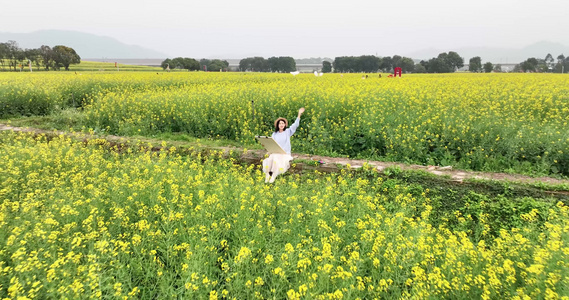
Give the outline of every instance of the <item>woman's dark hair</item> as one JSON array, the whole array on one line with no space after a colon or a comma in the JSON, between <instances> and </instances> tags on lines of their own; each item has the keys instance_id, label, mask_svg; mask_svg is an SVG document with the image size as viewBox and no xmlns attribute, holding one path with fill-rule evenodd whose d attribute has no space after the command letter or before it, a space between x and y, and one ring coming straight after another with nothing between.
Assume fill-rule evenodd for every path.
<instances>
[{"instance_id":1,"label":"woman's dark hair","mask_svg":"<svg viewBox=\"0 0 569 300\"><path fill-rule=\"evenodd\" d=\"M282 130L286 129L286 123L284 120L279 120L276 125L275 128L275 132L279 132L279 126L280 122L281 122L285 123L285 128Z\"/></svg>"}]
</instances>

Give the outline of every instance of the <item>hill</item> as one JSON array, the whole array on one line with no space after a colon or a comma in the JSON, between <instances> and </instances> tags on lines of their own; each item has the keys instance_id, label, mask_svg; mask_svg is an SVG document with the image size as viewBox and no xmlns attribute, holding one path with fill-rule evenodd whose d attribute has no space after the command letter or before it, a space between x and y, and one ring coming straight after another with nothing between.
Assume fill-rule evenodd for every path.
<instances>
[{"instance_id":1,"label":"hill","mask_svg":"<svg viewBox=\"0 0 569 300\"><path fill-rule=\"evenodd\" d=\"M569 47L562 44L545 41L541 41L519 49L511 48L470 47L454 49L440 49L432 48L411 52L405 55L413 58L426 60L437 56L438 54L443 52L454 51L464 58L466 63L467 63L469 59L476 56L480 56L483 62L502 63L518 63L523 61L530 57L543 58L549 53L556 59L559 54L569 55Z\"/></svg>"},{"instance_id":2,"label":"hill","mask_svg":"<svg viewBox=\"0 0 569 300\"><path fill-rule=\"evenodd\" d=\"M79 55L83 58L98 58L102 57L115 58L167 58L168 54L135 45L128 45L110 37L74 31L52 30L42 30L29 33L18 33L0 32L0 42L5 42L9 40L16 40L21 48L37 48L44 44L52 47L56 45L65 45L74 48Z\"/></svg>"}]
</instances>

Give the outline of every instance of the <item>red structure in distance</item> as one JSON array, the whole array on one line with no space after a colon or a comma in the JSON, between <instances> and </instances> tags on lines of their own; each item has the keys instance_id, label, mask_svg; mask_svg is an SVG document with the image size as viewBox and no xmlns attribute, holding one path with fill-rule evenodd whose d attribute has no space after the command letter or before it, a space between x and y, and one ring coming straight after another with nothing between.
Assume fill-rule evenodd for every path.
<instances>
[{"instance_id":1,"label":"red structure in distance","mask_svg":"<svg viewBox=\"0 0 569 300\"><path fill-rule=\"evenodd\" d=\"M394 73L393 77L397 77L398 74L400 78L401 77L402 71L401 67L397 67L395 68L394 69Z\"/></svg>"}]
</instances>

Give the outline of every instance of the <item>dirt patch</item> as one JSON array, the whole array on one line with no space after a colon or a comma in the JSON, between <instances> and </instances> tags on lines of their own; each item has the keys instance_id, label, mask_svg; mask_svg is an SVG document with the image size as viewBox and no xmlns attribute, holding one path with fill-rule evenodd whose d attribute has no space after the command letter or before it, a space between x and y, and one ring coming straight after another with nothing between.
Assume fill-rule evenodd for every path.
<instances>
[{"instance_id":1,"label":"dirt patch","mask_svg":"<svg viewBox=\"0 0 569 300\"><path fill-rule=\"evenodd\" d=\"M393 162L388 162L361 160L353 160L345 158L335 158L322 156L298 154L292 156L298 159L319 161L323 162L322 166L326 164L347 166L348 163L351 168L360 168L366 163L374 167L381 172L388 168L394 167L398 167L402 170L421 170L439 176L446 176L450 178L454 181L461 182L466 179L481 179L488 180L507 181L523 183L536 183L540 182L554 185L565 184L569 184L569 180L560 179L549 177L533 177L517 174L467 171L463 170L454 170L449 166L434 166L412 165Z\"/></svg>"}]
</instances>

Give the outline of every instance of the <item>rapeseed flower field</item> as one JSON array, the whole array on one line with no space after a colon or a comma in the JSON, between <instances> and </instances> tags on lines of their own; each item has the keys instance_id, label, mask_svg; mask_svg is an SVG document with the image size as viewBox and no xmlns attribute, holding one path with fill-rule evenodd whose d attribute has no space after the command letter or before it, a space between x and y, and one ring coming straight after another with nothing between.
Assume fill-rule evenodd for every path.
<instances>
[{"instance_id":1,"label":"rapeseed flower field","mask_svg":"<svg viewBox=\"0 0 569 300\"><path fill-rule=\"evenodd\" d=\"M451 74L407 75L400 78L369 78L363 81L358 74L327 74L321 78L303 74L294 77L288 74L216 73L119 73L53 74L0 74L0 117L24 115L46 115L67 107L82 107L80 126L119 135L150 135L162 133L184 133L200 138L227 139L236 141L246 146L255 143L254 135L269 135L274 120L279 116L292 118L299 106L307 109L293 142L293 152L406 162L427 165L451 165L470 170L569 175L569 77L559 74Z\"/></svg>"},{"instance_id":2,"label":"rapeseed flower field","mask_svg":"<svg viewBox=\"0 0 569 300\"><path fill-rule=\"evenodd\" d=\"M168 298L199 299L419 299L428 298L477 299L569 299L569 208L562 202L544 202L536 208L521 206L515 212L522 221L499 229L491 226L497 216L485 213L473 215L456 211L445 214L435 206L437 200L428 189L394 182L366 172L355 173L348 170L335 174L291 174L278 178L274 185L266 185L261 171L256 165L241 165L219 153L181 155L174 149L151 152L143 144L119 152L110 150L106 140L73 141L63 136L51 137L0 132L0 298L17 299L54 298L90 298L145 299ZM120 96L110 92L85 110L112 110L105 103ZM319 114L344 114L338 105L315 111L306 123L317 122ZM143 111L160 98L143 90L136 99L149 101L139 105ZM284 108L297 105L303 100L291 98L275 101ZM119 113L137 115L127 98ZM181 97L160 102L164 108L183 101ZM214 111L231 112L222 105L210 108L212 117ZM470 225L475 219L480 229L475 236ZM494 198L475 203L481 207ZM308 103L324 103L316 97ZM159 125L163 114L154 119ZM394 89L401 83L391 82Z\"/></svg>"}]
</instances>

